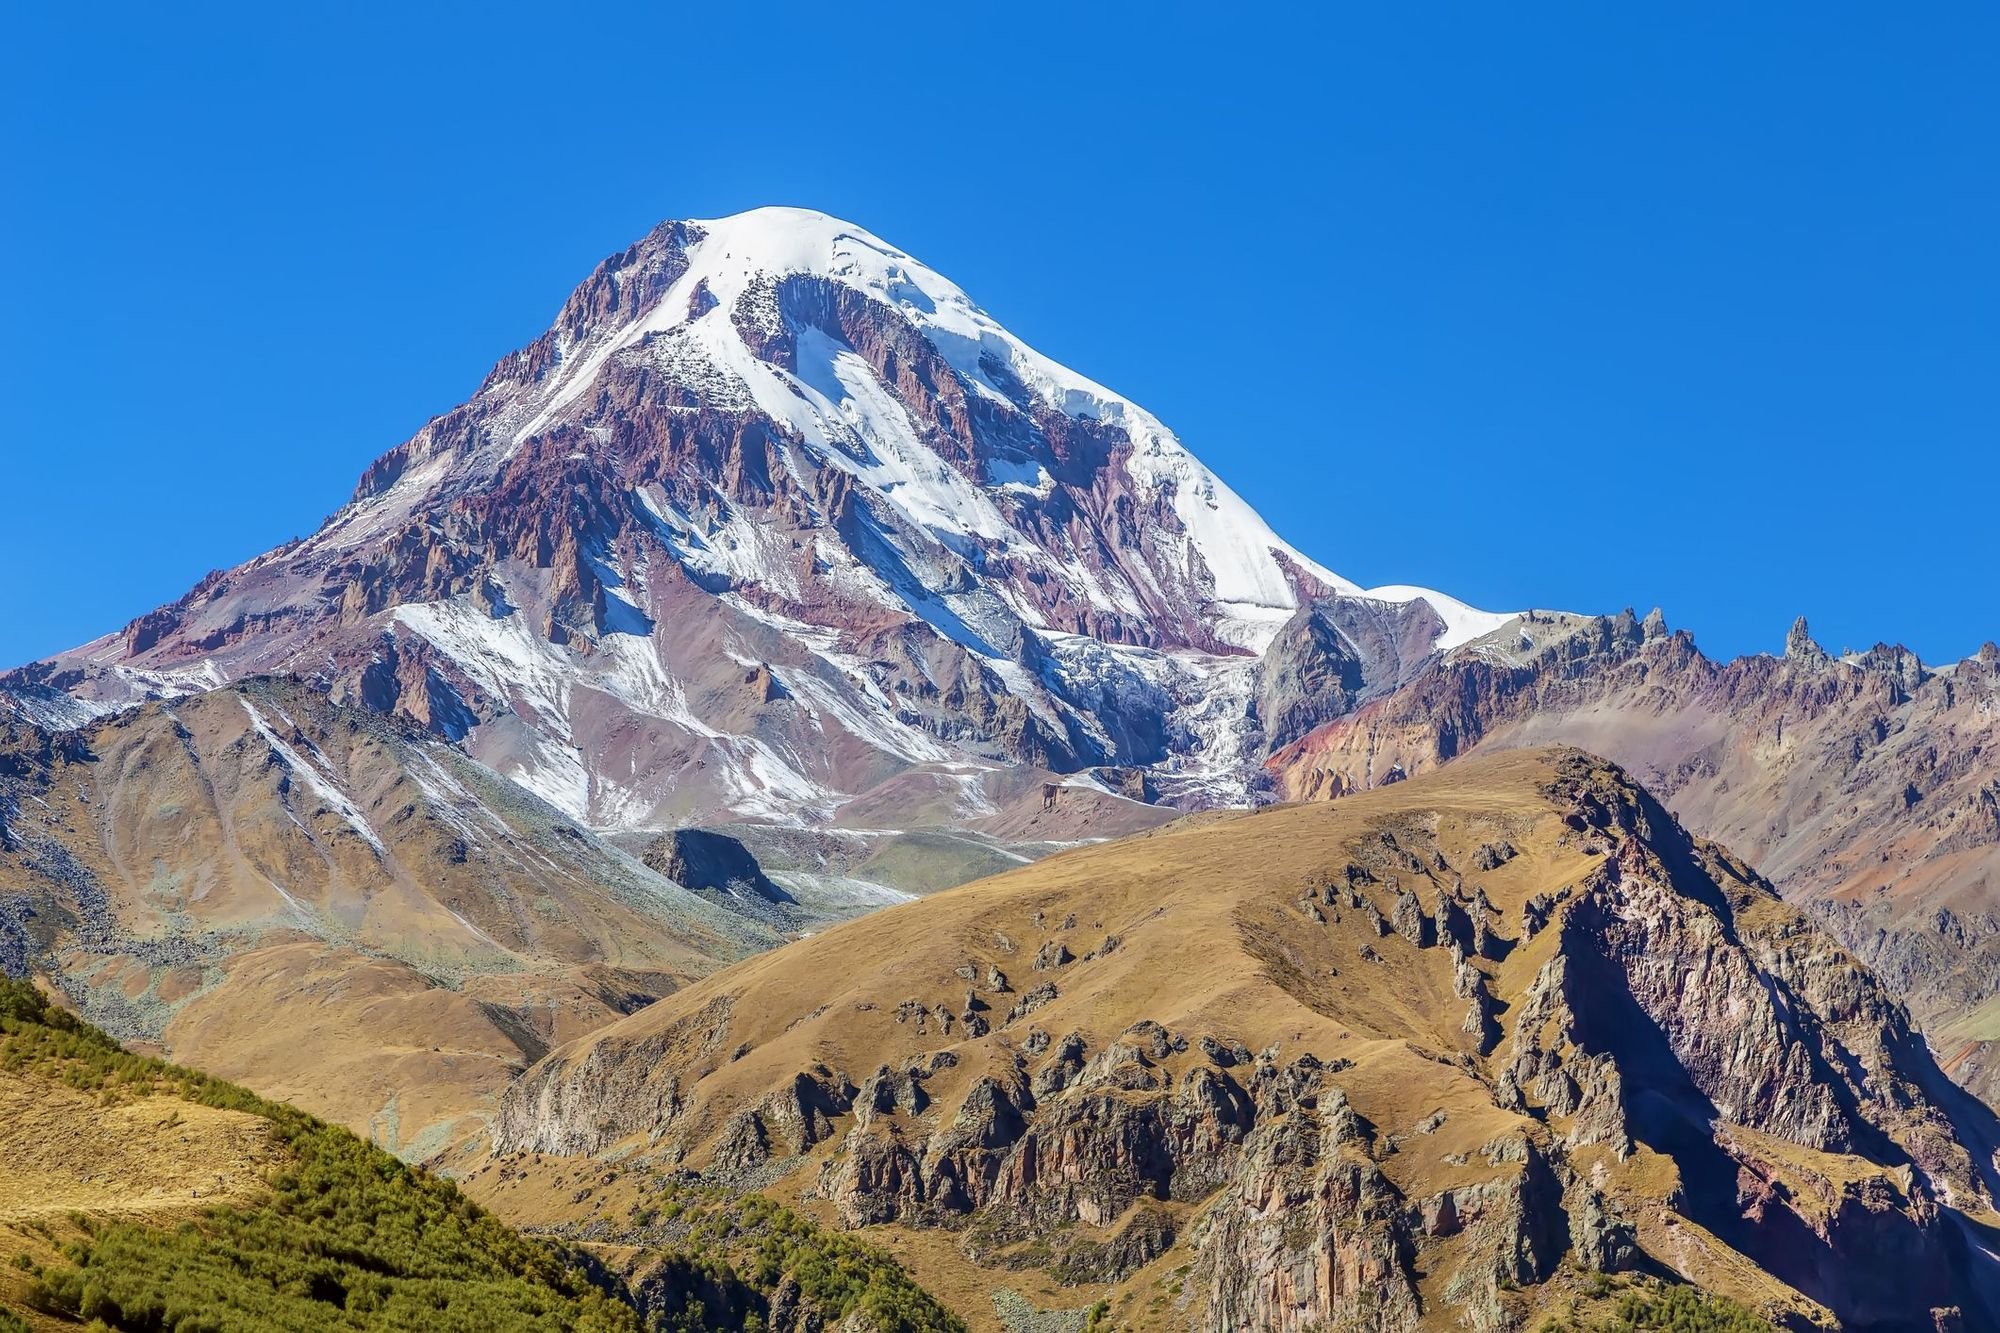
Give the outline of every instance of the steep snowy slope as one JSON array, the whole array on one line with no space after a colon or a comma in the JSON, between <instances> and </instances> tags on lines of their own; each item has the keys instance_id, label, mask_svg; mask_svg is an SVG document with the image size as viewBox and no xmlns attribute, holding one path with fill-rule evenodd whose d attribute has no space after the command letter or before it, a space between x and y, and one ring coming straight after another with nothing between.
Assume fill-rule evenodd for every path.
<instances>
[{"instance_id":1,"label":"steep snowy slope","mask_svg":"<svg viewBox=\"0 0 2000 1333\"><path fill-rule=\"evenodd\" d=\"M1260 659L1298 616L1336 596L1414 610L1430 647L1452 648L1507 622L1418 587L1361 590L1293 549L1145 410L1028 348L942 276L862 229L815 212L768 207L725 219L664 224L578 287L547 334L497 366L474 398L377 460L346 505L310 538L206 579L186 597L110 636L0 681L30 716L58 725L141 698L191 693L259 672L300 672L347 700L412 716L580 819L604 828L732 818L833 822L889 789L912 823L974 823L1020 793L1019 767L1099 782L1087 770L1145 768L1148 791L1188 805L1247 799L1266 740L1254 707Z\"/></svg>"}]
</instances>

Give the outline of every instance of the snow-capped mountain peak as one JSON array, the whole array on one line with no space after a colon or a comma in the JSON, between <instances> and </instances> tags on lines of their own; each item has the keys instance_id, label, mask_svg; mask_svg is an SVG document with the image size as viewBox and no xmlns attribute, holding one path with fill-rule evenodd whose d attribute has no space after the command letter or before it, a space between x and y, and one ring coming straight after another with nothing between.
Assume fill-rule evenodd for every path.
<instances>
[{"instance_id":1,"label":"snow-capped mountain peak","mask_svg":"<svg viewBox=\"0 0 2000 1333\"><path fill-rule=\"evenodd\" d=\"M982 497L954 484L922 442L913 443L894 410L875 412L837 344L812 343L791 368L773 366L747 343L746 329L766 335L782 325L773 295L782 280L795 275L834 282L893 310L917 331L965 385L1001 409L1013 411L1021 389L1050 410L1118 430L1131 447L1124 469L1138 491L1166 499L1209 578L1224 641L1258 650L1298 603L1297 574L1337 593L1361 591L1280 539L1259 515L1144 408L1030 348L938 272L856 224L803 208L766 207L722 218L688 222L685 266L660 297L627 323L571 350L537 412L515 431L509 449L547 427L584 396L609 360L652 339L673 337L685 350L698 350L718 372L736 377L762 410L822 447L849 427L866 436L877 459L895 463L872 479L912 521L941 532L962 528L983 539L1003 537L1009 526ZM1046 484L1046 473L1030 468L997 481L998 488L1032 493ZM1397 589L1382 593L1387 600L1410 601L1420 591Z\"/></svg>"},{"instance_id":2,"label":"snow-capped mountain peak","mask_svg":"<svg viewBox=\"0 0 2000 1333\"><path fill-rule=\"evenodd\" d=\"M312 674L339 695L412 715L591 823L648 824L691 816L855 818L877 785L915 773L949 820L988 803L995 763L1068 771L1104 764L1151 768L1159 788L1191 801L1242 799L1263 729L1250 705L1263 656L1302 609L1339 595L1394 611L1399 643L1450 650L1507 619L1412 586L1363 591L1286 543L1153 414L1026 345L941 274L861 227L806 209L764 208L724 218L666 224L597 267L538 341L500 362L476 395L371 465L351 501L311 537L226 572L110 639L36 669L36 685L100 703L274 669Z\"/></svg>"}]
</instances>

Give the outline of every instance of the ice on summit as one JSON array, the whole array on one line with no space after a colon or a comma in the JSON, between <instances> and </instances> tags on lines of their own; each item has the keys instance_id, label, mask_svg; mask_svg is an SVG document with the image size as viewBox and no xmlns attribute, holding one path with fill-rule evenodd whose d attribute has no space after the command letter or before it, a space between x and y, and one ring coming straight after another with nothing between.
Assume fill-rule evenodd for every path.
<instances>
[{"instance_id":1,"label":"ice on summit","mask_svg":"<svg viewBox=\"0 0 2000 1333\"><path fill-rule=\"evenodd\" d=\"M1129 476L1140 493L1166 491L1192 552L1209 571L1221 638L1260 652L1300 601L1292 570L1335 591L1399 603L1424 598L1448 627L1438 647L1448 649L1497 628L1510 615L1480 611L1432 590L1397 584L1365 591L1292 547L1149 411L1024 344L943 275L861 227L817 211L765 206L723 218L692 221L698 236L687 249L687 268L661 297L622 330L585 351L513 437L517 446L581 397L609 359L655 335L674 334L681 351L700 351L711 365L738 380L760 409L820 446L920 527L942 536L956 531L1004 544L1016 536L989 496L921 443L899 404L859 358L822 336L801 338L797 376L761 360L743 343L730 314L752 288L789 274L814 275L852 287L898 310L976 392L1011 401L988 371L989 359L1055 410L1122 428L1132 444ZM994 490L1039 487L1044 478L1003 470ZM839 445L850 436L866 447L866 463ZM704 289L714 300L695 302Z\"/></svg>"},{"instance_id":2,"label":"ice on summit","mask_svg":"<svg viewBox=\"0 0 2000 1333\"><path fill-rule=\"evenodd\" d=\"M609 528L573 533L594 593L587 644L556 637L543 567L495 547L482 593L400 584L368 628L439 668L424 688L479 695L489 715L462 739L471 753L575 820L617 827L711 811L758 819L835 818L886 771L920 771L962 808L984 801L956 772L1009 761L1147 764L1169 800L1246 800L1261 735L1253 708L1260 657L1305 600L1330 592L1404 605L1422 598L1439 616L1441 651L1482 638L1510 619L1418 586L1360 587L1292 547L1151 412L1029 347L939 273L859 226L806 209L767 208L667 227L592 278L588 316L563 320L532 354L506 359L466 409L415 435L309 540L250 562L231 597L324 605L321 577L408 533L424 548L439 507L486 494L528 495L548 485L546 449L566 471L589 471L603 449L621 471L602 476ZM252 663L346 670L327 649L357 646L308 612L209 661L162 652L133 663L120 635L93 645L92 662L135 694L165 696L218 685ZM753 431L771 477L801 482L778 509L706 470L708 436L683 453L675 412L695 436L738 418L767 418L780 429ZM838 302L839 322L776 323L824 282L864 294L873 315ZM374 832L330 769L277 751L364 839ZM953 715L957 700L1005 696L1024 704L1018 737ZM918 357L938 399L878 369L885 346L906 361L912 335L937 352ZM741 683L702 675L718 650L746 673ZM785 703L749 699L743 685L763 674ZM575 518L529 510L554 528ZM1078 475L1074 459L1109 460ZM929 641L925 625L963 654Z\"/></svg>"}]
</instances>

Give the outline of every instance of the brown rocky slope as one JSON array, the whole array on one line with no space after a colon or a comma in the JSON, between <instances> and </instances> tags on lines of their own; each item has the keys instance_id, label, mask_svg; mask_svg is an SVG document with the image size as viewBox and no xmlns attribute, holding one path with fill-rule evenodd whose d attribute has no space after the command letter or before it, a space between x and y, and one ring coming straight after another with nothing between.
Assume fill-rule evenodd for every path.
<instances>
[{"instance_id":1,"label":"brown rocky slope","mask_svg":"<svg viewBox=\"0 0 2000 1333\"><path fill-rule=\"evenodd\" d=\"M1793 627L1784 656L1755 655L1721 663L1702 655L1686 631L1670 632L1657 612L1643 621L1627 613L1614 618L1534 617L1504 635L1433 660L1406 685L1323 725L1275 754L1268 765L1281 795L1297 799L1327 798L1367 787L1389 773L1421 774L1474 750L1569 742L1606 755L1639 777L1696 833L1729 844L1762 869L1788 898L1806 905L1909 1002L1955 1076L1990 1098L1999 1086L1987 1039L2000 971L2000 651L1993 648L1946 668L1927 667L1906 650L1888 646L1834 656L1815 644L1802 621Z\"/></svg>"},{"instance_id":2,"label":"brown rocky slope","mask_svg":"<svg viewBox=\"0 0 2000 1333\"><path fill-rule=\"evenodd\" d=\"M411 725L335 705L301 682L263 679L173 702L149 704L62 734L0 716L0 973L40 973L111 1033L295 1101L409 1156L426 1155L477 1123L509 1078L548 1049L775 940L777 934L688 892Z\"/></svg>"},{"instance_id":3,"label":"brown rocky slope","mask_svg":"<svg viewBox=\"0 0 2000 1333\"><path fill-rule=\"evenodd\" d=\"M550 1054L505 1095L487 1162L468 1165L468 1186L508 1214L606 1243L645 1244L649 1179L686 1168L733 1186L762 1185L844 1225L870 1228L939 1293L1026 1289L1053 1306L1109 1301L1116 1321L1136 1328L1517 1327L1576 1296L1588 1270L1651 1269L1679 1274L1792 1322L1871 1328L1993 1327L1993 1116L1944 1077L1882 984L1726 850L1693 838L1621 772L1572 750L1492 755L1341 802L1199 817L888 910L749 960Z\"/></svg>"}]
</instances>

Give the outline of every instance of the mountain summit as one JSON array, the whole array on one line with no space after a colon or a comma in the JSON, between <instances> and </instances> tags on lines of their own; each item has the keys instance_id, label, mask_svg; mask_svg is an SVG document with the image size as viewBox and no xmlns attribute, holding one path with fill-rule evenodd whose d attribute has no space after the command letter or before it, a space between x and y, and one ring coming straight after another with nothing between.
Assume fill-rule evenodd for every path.
<instances>
[{"instance_id":1,"label":"mountain summit","mask_svg":"<svg viewBox=\"0 0 2000 1333\"><path fill-rule=\"evenodd\" d=\"M351 500L310 537L204 579L184 597L101 639L0 680L14 704L45 725L271 672L305 675L341 701L410 716L579 819L601 827L646 827L693 819L962 820L993 814L1023 794L1023 774L1121 768L1120 786L1186 805L1245 799L1278 716L1297 712L1285 682L1348 678L1348 692L1393 687L1426 654L1493 632L1508 620L1420 588L1361 589L1292 548L1150 413L1023 344L944 277L862 228L810 210L764 208L722 219L665 223L600 266L567 300L550 331L497 365L475 395L369 466Z\"/></svg>"}]
</instances>

